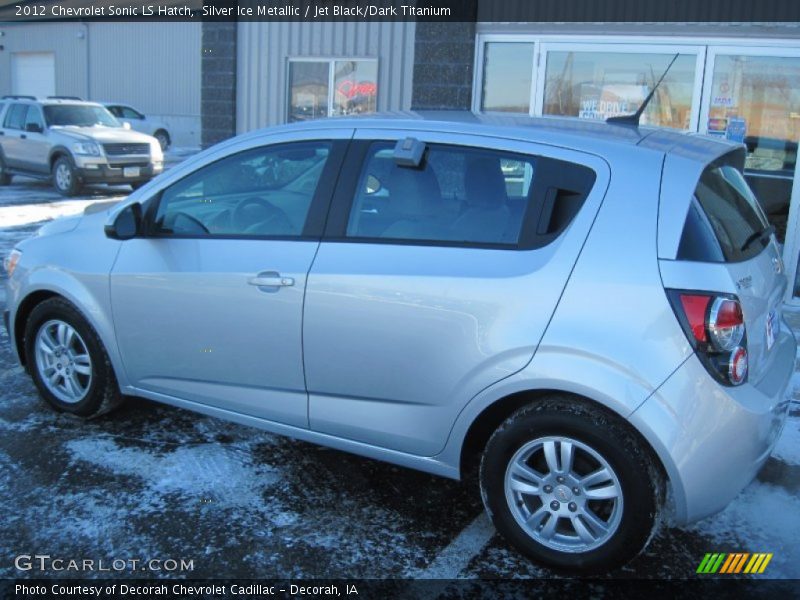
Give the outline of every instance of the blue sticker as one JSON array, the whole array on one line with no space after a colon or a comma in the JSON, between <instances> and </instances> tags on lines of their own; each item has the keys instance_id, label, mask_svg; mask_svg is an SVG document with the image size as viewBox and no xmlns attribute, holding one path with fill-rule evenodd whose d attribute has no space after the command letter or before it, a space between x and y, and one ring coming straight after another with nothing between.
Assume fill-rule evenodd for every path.
<instances>
[{"instance_id":1,"label":"blue sticker","mask_svg":"<svg viewBox=\"0 0 800 600\"><path fill-rule=\"evenodd\" d=\"M744 141L746 130L746 122L744 118L734 117L729 117L726 130L726 139L736 142L743 143Z\"/></svg>"}]
</instances>

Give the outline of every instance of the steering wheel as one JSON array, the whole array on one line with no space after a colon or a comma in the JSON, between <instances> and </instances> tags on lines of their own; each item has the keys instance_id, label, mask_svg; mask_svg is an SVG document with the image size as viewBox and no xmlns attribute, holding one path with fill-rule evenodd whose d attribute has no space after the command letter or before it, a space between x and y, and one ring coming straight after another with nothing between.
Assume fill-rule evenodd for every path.
<instances>
[{"instance_id":1,"label":"steering wheel","mask_svg":"<svg viewBox=\"0 0 800 600\"><path fill-rule=\"evenodd\" d=\"M262 234L277 233L288 234L292 232L294 228L291 222L282 210L263 198L254 196L241 201L232 212L231 219L233 226L239 231L247 233ZM258 207L257 211L247 210L251 207ZM252 217L255 212L256 218Z\"/></svg>"}]
</instances>

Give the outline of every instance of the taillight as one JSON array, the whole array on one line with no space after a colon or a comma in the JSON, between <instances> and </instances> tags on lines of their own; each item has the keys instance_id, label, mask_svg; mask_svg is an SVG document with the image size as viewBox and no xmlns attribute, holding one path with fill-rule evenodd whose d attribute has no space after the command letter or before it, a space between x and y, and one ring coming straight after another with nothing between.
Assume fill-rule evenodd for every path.
<instances>
[{"instance_id":1,"label":"taillight","mask_svg":"<svg viewBox=\"0 0 800 600\"><path fill-rule=\"evenodd\" d=\"M748 369L748 360L745 324L741 305L735 296L725 294L703 293L675 290L667 290L674 311L689 340L706 368L717 380L726 385L740 385L746 381Z\"/></svg>"},{"instance_id":2,"label":"taillight","mask_svg":"<svg viewBox=\"0 0 800 600\"><path fill-rule=\"evenodd\" d=\"M741 307L738 301L728 298L716 297L711 305L708 321L708 329L712 343L721 351L730 351L739 346L744 336L745 328Z\"/></svg>"}]
</instances>

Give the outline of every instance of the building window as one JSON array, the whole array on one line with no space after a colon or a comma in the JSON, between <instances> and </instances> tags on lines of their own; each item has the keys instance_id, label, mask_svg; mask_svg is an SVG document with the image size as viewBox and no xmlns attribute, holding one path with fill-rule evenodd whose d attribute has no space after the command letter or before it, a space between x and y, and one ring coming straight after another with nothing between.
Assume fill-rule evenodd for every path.
<instances>
[{"instance_id":1,"label":"building window","mask_svg":"<svg viewBox=\"0 0 800 600\"><path fill-rule=\"evenodd\" d=\"M288 120L290 122L333 116L375 112L377 105L377 77L378 61L373 59L337 59L333 60L313 59L289 59L289 97Z\"/></svg>"},{"instance_id":2,"label":"building window","mask_svg":"<svg viewBox=\"0 0 800 600\"><path fill-rule=\"evenodd\" d=\"M675 56L674 52L655 53L588 51L549 51L547 55L542 113L546 115L575 116L580 118L604 120L610 117L634 113L653 88ZM697 56L693 54L680 54L659 87L639 123L687 130L691 128Z\"/></svg>"},{"instance_id":3,"label":"building window","mask_svg":"<svg viewBox=\"0 0 800 600\"><path fill-rule=\"evenodd\" d=\"M534 56L534 43L499 42L485 43L480 110L490 112L503 112L528 114L530 110L532 77Z\"/></svg>"}]
</instances>

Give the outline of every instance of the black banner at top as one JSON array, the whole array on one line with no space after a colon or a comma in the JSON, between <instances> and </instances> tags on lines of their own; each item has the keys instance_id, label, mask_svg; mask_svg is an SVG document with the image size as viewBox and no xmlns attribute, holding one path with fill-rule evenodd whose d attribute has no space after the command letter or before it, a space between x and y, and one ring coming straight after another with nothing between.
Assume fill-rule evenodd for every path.
<instances>
[{"instance_id":1,"label":"black banner at top","mask_svg":"<svg viewBox=\"0 0 800 600\"><path fill-rule=\"evenodd\" d=\"M524 22L656 22L671 23L694 22L800 22L800 2L792 0L726 0L722 2L706 2L694 0L350 0L101 0L0 0L0 22L38 22L76 20L124 21L375 21Z\"/></svg>"}]
</instances>

